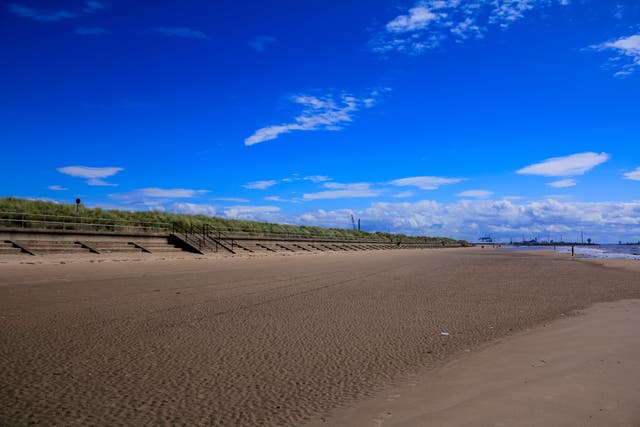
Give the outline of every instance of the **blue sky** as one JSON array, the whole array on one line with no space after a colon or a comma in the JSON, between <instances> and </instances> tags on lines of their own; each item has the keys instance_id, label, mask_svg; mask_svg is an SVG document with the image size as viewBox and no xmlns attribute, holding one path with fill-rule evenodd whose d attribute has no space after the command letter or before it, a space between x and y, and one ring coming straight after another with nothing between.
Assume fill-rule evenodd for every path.
<instances>
[{"instance_id":1,"label":"blue sky","mask_svg":"<svg viewBox=\"0 0 640 427\"><path fill-rule=\"evenodd\" d=\"M640 4L636 1L561 0L291 1L258 2L162 1L21 1L0 3L0 138L4 162L0 171L2 195L70 202L79 196L87 206L136 210L152 209L301 224L350 228L350 215L361 218L363 229L474 239L487 234L503 239L578 237L581 232L599 241L640 240Z\"/></svg>"}]
</instances>

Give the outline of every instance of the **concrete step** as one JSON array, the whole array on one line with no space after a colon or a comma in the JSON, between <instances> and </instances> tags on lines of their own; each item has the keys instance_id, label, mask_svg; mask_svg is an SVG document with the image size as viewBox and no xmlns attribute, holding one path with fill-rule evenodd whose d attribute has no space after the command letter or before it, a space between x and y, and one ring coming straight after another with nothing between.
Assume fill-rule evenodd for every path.
<instances>
[{"instance_id":1,"label":"concrete step","mask_svg":"<svg viewBox=\"0 0 640 427\"><path fill-rule=\"evenodd\" d=\"M78 253L90 253L89 250L79 246L77 247L73 247L63 248L65 247L45 248L40 247L34 248L28 248L37 254L54 254L71 253L69 254Z\"/></svg>"},{"instance_id":2,"label":"concrete step","mask_svg":"<svg viewBox=\"0 0 640 427\"><path fill-rule=\"evenodd\" d=\"M243 248L255 253L267 253L265 252L273 253L274 249L271 248L262 242L248 241L242 241L239 245ZM239 243L235 243L236 247Z\"/></svg>"},{"instance_id":3,"label":"concrete step","mask_svg":"<svg viewBox=\"0 0 640 427\"><path fill-rule=\"evenodd\" d=\"M252 253L255 251L254 250L250 248L243 242L240 244L236 242L235 244L234 242L234 251L235 249L237 254L239 252L244 253Z\"/></svg>"},{"instance_id":4,"label":"concrete step","mask_svg":"<svg viewBox=\"0 0 640 427\"><path fill-rule=\"evenodd\" d=\"M279 243L275 243L275 247L286 252L296 252L296 250L291 244Z\"/></svg>"},{"instance_id":5,"label":"concrete step","mask_svg":"<svg viewBox=\"0 0 640 427\"><path fill-rule=\"evenodd\" d=\"M130 244L126 241L89 241L81 240L80 243L87 246L87 250L95 249L97 251L101 253L126 252L142 252L142 250Z\"/></svg>"},{"instance_id":6,"label":"concrete step","mask_svg":"<svg viewBox=\"0 0 640 427\"><path fill-rule=\"evenodd\" d=\"M115 247L104 249L106 248L91 246L97 249L101 254L114 253L142 253L144 252L140 249L135 247Z\"/></svg>"},{"instance_id":7,"label":"concrete step","mask_svg":"<svg viewBox=\"0 0 640 427\"><path fill-rule=\"evenodd\" d=\"M74 246L76 242L70 241L60 241L28 240L17 240L15 242L28 247L65 247Z\"/></svg>"},{"instance_id":8,"label":"concrete step","mask_svg":"<svg viewBox=\"0 0 640 427\"><path fill-rule=\"evenodd\" d=\"M298 243L293 243L291 246L297 249L297 251L302 252L312 252L316 251L316 250L307 245Z\"/></svg>"},{"instance_id":9,"label":"concrete step","mask_svg":"<svg viewBox=\"0 0 640 427\"><path fill-rule=\"evenodd\" d=\"M309 244L305 244L313 250L318 252L322 252L329 251L329 249L321 247L319 244L313 243L307 243Z\"/></svg>"},{"instance_id":10,"label":"concrete step","mask_svg":"<svg viewBox=\"0 0 640 427\"><path fill-rule=\"evenodd\" d=\"M15 243L37 254L50 253L63 253L67 252L72 253L85 253L89 250L71 241L47 241L21 240Z\"/></svg>"},{"instance_id":11,"label":"concrete step","mask_svg":"<svg viewBox=\"0 0 640 427\"><path fill-rule=\"evenodd\" d=\"M150 253L179 253L184 252L183 249L175 247L168 246L168 247L148 248L146 248L152 252Z\"/></svg>"},{"instance_id":12,"label":"concrete step","mask_svg":"<svg viewBox=\"0 0 640 427\"><path fill-rule=\"evenodd\" d=\"M22 250L19 248L17 248L9 246L0 246L0 255L14 255L21 254Z\"/></svg>"},{"instance_id":13,"label":"concrete step","mask_svg":"<svg viewBox=\"0 0 640 427\"><path fill-rule=\"evenodd\" d=\"M150 241L148 242L140 240L133 241L128 241L127 244L130 247L136 248L141 251L146 252L142 249L134 245L139 245L148 251L152 253L160 252L164 253L171 252L180 253L178 252L183 252L183 249L173 244L166 241Z\"/></svg>"}]
</instances>

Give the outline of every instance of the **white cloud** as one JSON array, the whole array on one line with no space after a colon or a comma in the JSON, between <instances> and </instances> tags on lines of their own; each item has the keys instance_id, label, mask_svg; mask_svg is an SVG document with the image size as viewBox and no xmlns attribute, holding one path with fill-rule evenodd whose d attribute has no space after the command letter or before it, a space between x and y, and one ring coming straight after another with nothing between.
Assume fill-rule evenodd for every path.
<instances>
[{"instance_id":1,"label":"white cloud","mask_svg":"<svg viewBox=\"0 0 640 427\"><path fill-rule=\"evenodd\" d=\"M250 200L242 198L225 197L223 198L214 198L213 200L221 201L225 201L237 203L246 203L250 201Z\"/></svg>"},{"instance_id":2,"label":"white cloud","mask_svg":"<svg viewBox=\"0 0 640 427\"><path fill-rule=\"evenodd\" d=\"M143 188L128 192L118 193L110 195L112 197L117 199L128 200L162 199L191 198L207 193L209 191L205 190L181 189L182 188L174 189L148 188Z\"/></svg>"},{"instance_id":3,"label":"white cloud","mask_svg":"<svg viewBox=\"0 0 640 427\"><path fill-rule=\"evenodd\" d=\"M430 199L416 202L374 202L364 209L313 210L297 215L283 215L277 206L233 206L217 209L213 206L179 203L169 206L169 210L222 216L233 218L295 224L345 228L351 228L350 215L361 218L364 230L385 231L415 235L446 236L476 241L481 235L490 234L505 241L521 239L523 235L528 239L536 237L558 240L561 233L564 240L578 240L582 230L585 238L591 238L598 242L640 241L640 201L628 202L598 202L584 203L556 198L546 198L532 201L462 199L455 203L441 203ZM146 207L163 210L163 206L146 203Z\"/></svg>"},{"instance_id":4,"label":"white cloud","mask_svg":"<svg viewBox=\"0 0 640 427\"><path fill-rule=\"evenodd\" d=\"M275 180L264 180L262 181L258 181L250 182L244 185L245 188L250 189L258 189L262 190L267 189L277 184L279 182Z\"/></svg>"},{"instance_id":5,"label":"white cloud","mask_svg":"<svg viewBox=\"0 0 640 427\"><path fill-rule=\"evenodd\" d=\"M85 2L85 6L82 10L86 13L94 13L98 11L103 10L105 7L103 3L96 1L91 1L91 0Z\"/></svg>"},{"instance_id":6,"label":"white cloud","mask_svg":"<svg viewBox=\"0 0 640 427\"><path fill-rule=\"evenodd\" d=\"M345 198L377 197L381 192L378 190L371 189L371 184L367 183L354 183L346 184L340 183L328 182L323 184L323 187L329 190L312 193L307 193L302 196L306 200L336 199Z\"/></svg>"},{"instance_id":7,"label":"white cloud","mask_svg":"<svg viewBox=\"0 0 640 427\"><path fill-rule=\"evenodd\" d=\"M100 2L96 1L86 1L84 6L81 12L74 12L63 10L45 11L22 5L23 4L11 3L7 4L8 11L16 15L25 18L41 22L54 22L77 18L85 14L91 14L104 9L104 5Z\"/></svg>"},{"instance_id":8,"label":"white cloud","mask_svg":"<svg viewBox=\"0 0 640 427\"><path fill-rule=\"evenodd\" d=\"M494 2L494 7L489 18L489 23L498 25L503 28L507 27L512 23L523 18L525 13L537 6L541 6L543 2L536 0L503 0Z\"/></svg>"},{"instance_id":9,"label":"white cloud","mask_svg":"<svg viewBox=\"0 0 640 427\"><path fill-rule=\"evenodd\" d=\"M74 177L86 178L87 185L102 186L112 186L115 184L110 184L104 181L103 179L114 175L124 169L120 167L97 167L75 166L68 166L66 167L57 168L58 172Z\"/></svg>"},{"instance_id":10,"label":"white cloud","mask_svg":"<svg viewBox=\"0 0 640 427\"><path fill-rule=\"evenodd\" d=\"M640 67L640 33L631 36L625 37L591 46L591 49L602 51L603 50L611 50L619 55L610 59L610 62L617 66L620 69L613 75L622 77L632 74L636 68ZM623 57L626 57L632 61L625 64L617 65L623 61Z\"/></svg>"},{"instance_id":11,"label":"white cloud","mask_svg":"<svg viewBox=\"0 0 640 427\"><path fill-rule=\"evenodd\" d=\"M365 230L389 231L414 235L446 236L475 240L486 233L505 239L521 240L523 233L527 239L539 236L545 238L550 234L552 239L558 240L558 233L562 233L565 240L578 239L582 230L585 238L590 237L600 242L616 242L620 240L640 240L640 202L606 202L582 203L549 199L521 203L505 200L477 200L465 199L455 203L446 204L428 200L399 203L377 202L362 210L354 211L342 209L331 211L322 210L311 211L289 220L293 223L337 227L348 227L348 217L352 213L361 219Z\"/></svg>"},{"instance_id":12,"label":"white cloud","mask_svg":"<svg viewBox=\"0 0 640 427\"><path fill-rule=\"evenodd\" d=\"M232 206L224 208L223 213L226 218L240 219L271 221L282 221L276 215L281 209L275 206Z\"/></svg>"},{"instance_id":13,"label":"white cloud","mask_svg":"<svg viewBox=\"0 0 640 427\"><path fill-rule=\"evenodd\" d=\"M293 174L293 176L285 178L284 178L280 181L285 182L308 181L310 181L314 183L319 183L327 181L329 181L333 178L327 177L329 176L317 175L303 177L299 177L298 174Z\"/></svg>"},{"instance_id":14,"label":"white cloud","mask_svg":"<svg viewBox=\"0 0 640 427\"><path fill-rule=\"evenodd\" d=\"M437 20L439 16L431 11L430 9L424 6L417 6L410 9L409 10L407 15L400 15L395 18L386 25L386 29L391 32L404 32L421 30L427 27L431 21Z\"/></svg>"},{"instance_id":15,"label":"white cloud","mask_svg":"<svg viewBox=\"0 0 640 427\"><path fill-rule=\"evenodd\" d=\"M565 188L574 186L578 183L573 179L563 179L565 180L560 180L548 183L547 185L551 187L558 188Z\"/></svg>"},{"instance_id":16,"label":"white cloud","mask_svg":"<svg viewBox=\"0 0 640 427\"><path fill-rule=\"evenodd\" d=\"M175 37L188 39L201 40L205 40L209 38L204 32L186 27L158 27L154 29L156 33L171 37Z\"/></svg>"},{"instance_id":17,"label":"white cloud","mask_svg":"<svg viewBox=\"0 0 640 427\"><path fill-rule=\"evenodd\" d=\"M55 191L64 191L68 190L68 188L58 185L52 185L48 186L48 189Z\"/></svg>"},{"instance_id":18,"label":"white cloud","mask_svg":"<svg viewBox=\"0 0 640 427\"><path fill-rule=\"evenodd\" d=\"M614 9L614 17L617 19L621 19L623 18L625 13L625 9L624 5L616 5Z\"/></svg>"},{"instance_id":19,"label":"white cloud","mask_svg":"<svg viewBox=\"0 0 640 427\"><path fill-rule=\"evenodd\" d=\"M197 204L181 202L172 204L169 209L172 212L186 214L198 215L215 216L218 214L217 208L215 206L206 204Z\"/></svg>"},{"instance_id":20,"label":"white cloud","mask_svg":"<svg viewBox=\"0 0 640 427\"><path fill-rule=\"evenodd\" d=\"M303 181L309 181L313 183L321 183L332 180L331 178L326 176L320 175L315 175L311 176L301 177L296 174L292 176L278 180L263 180L250 182L244 185L245 188L252 189L267 189L274 186L281 182L285 183L289 183Z\"/></svg>"},{"instance_id":21,"label":"white cloud","mask_svg":"<svg viewBox=\"0 0 640 427\"><path fill-rule=\"evenodd\" d=\"M285 203L300 203L302 200L298 198L287 199L279 196L268 196L263 198L265 201L269 201Z\"/></svg>"},{"instance_id":22,"label":"white cloud","mask_svg":"<svg viewBox=\"0 0 640 427\"><path fill-rule=\"evenodd\" d=\"M276 42L276 38L271 36L267 36L263 35L264 36L259 36L255 37L248 42L248 45L256 51L260 53L266 51L268 47L272 44Z\"/></svg>"},{"instance_id":23,"label":"white cloud","mask_svg":"<svg viewBox=\"0 0 640 427\"><path fill-rule=\"evenodd\" d=\"M399 179L394 180L389 183L397 186L413 186L419 188L423 190L437 190L440 186L449 184L453 184L458 183L465 180L465 178L452 178L429 176L419 176L415 177L410 177Z\"/></svg>"},{"instance_id":24,"label":"white cloud","mask_svg":"<svg viewBox=\"0 0 640 427\"><path fill-rule=\"evenodd\" d=\"M518 174L549 176L553 177L582 175L596 166L609 160L610 156L606 153L583 152L562 157L549 158L543 161L523 168L517 171Z\"/></svg>"},{"instance_id":25,"label":"white cloud","mask_svg":"<svg viewBox=\"0 0 640 427\"><path fill-rule=\"evenodd\" d=\"M80 14L64 10L50 11L43 11L19 4L11 3L7 5L9 11L17 16L42 22L53 22L77 18Z\"/></svg>"},{"instance_id":26,"label":"white cloud","mask_svg":"<svg viewBox=\"0 0 640 427\"><path fill-rule=\"evenodd\" d=\"M323 97L300 95L293 97L292 101L304 107L302 112L289 123L268 126L257 130L252 135L245 139L244 144L248 146L275 139L281 135L296 131L328 130L333 131L341 130L344 126L352 121L355 113L363 108L369 108L374 104L377 96L383 92L379 90L373 92L371 96L364 98L358 98L352 95L344 94L339 96L327 95Z\"/></svg>"},{"instance_id":27,"label":"white cloud","mask_svg":"<svg viewBox=\"0 0 640 427\"><path fill-rule=\"evenodd\" d=\"M482 38L490 27L506 28L516 21L524 18L526 13L536 8L540 8L555 3L564 5L568 4L568 0L419 0L404 14L400 14L387 23L382 30L378 32L370 42L370 46L373 51L381 53L393 51L410 54L417 54L439 46L446 40L461 41L468 39Z\"/></svg>"},{"instance_id":28,"label":"white cloud","mask_svg":"<svg viewBox=\"0 0 640 427\"><path fill-rule=\"evenodd\" d=\"M634 170L635 171L628 172L623 175L625 180L626 179L631 180L640 181L640 167L639 167Z\"/></svg>"},{"instance_id":29,"label":"white cloud","mask_svg":"<svg viewBox=\"0 0 640 427\"><path fill-rule=\"evenodd\" d=\"M466 190L468 191L464 191L457 194L458 197L474 198L483 199L488 198L495 193L491 192L493 191L483 190Z\"/></svg>"},{"instance_id":30,"label":"white cloud","mask_svg":"<svg viewBox=\"0 0 640 427\"><path fill-rule=\"evenodd\" d=\"M76 34L81 35L104 35L109 33L109 31L104 28L100 27L79 27L74 30L75 35Z\"/></svg>"},{"instance_id":31,"label":"white cloud","mask_svg":"<svg viewBox=\"0 0 640 427\"><path fill-rule=\"evenodd\" d=\"M330 177L321 175L316 175L312 176L308 176L303 179L306 180L310 181L314 183L318 183L328 181L332 180L331 179Z\"/></svg>"},{"instance_id":32,"label":"white cloud","mask_svg":"<svg viewBox=\"0 0 640 427\"><path fill-rule=\"evenodd\" d=\"M413 195L415 194L411 191L404 191L393 195L392 197L397 198L407 198L415 196Z\"/></svg>"}]
</instances>

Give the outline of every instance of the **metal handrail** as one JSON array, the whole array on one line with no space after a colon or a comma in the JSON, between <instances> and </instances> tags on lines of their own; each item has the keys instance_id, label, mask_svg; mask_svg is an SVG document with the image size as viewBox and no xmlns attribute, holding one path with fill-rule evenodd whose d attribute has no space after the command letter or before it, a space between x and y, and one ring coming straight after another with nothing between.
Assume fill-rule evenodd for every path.
<instances>
[{"instance_id":1,"label":"metal handrail","mask_svg":"<svg viewBox=\"0 0 640 427\"><path fill-rule=\"evenodd\" d=\"M0 226L17 224L22 228L33 228L29 225L38 225L45 229L91 229L95 231L103 230L107 231L126 230L144 232L181 232L186 235L190 234L196 237L202 236L203 242L209 237L221 241L228 241L233 245L234 239L261 239L306 240L311 241L315 240L388 243L393 241L375 236L359 236L349 235L345 236L325 235L271 231L267 232L227 228L215 228L205 222L199 225L191 224L188 230L176 223L150 222L103 218L81 217L66 215L38 214L15 212L0 211L0 216L5 215L17 216L22 218L0 218ZM29 217L63 219L68 219L73 221L56 221L37 219L24 219ZM89 222L78 222L86 219ZM107 223L100 223L95 221L104 221ZM423 243L409 241L408 243ZM432 244L435 242L423 242Z\"/></svg>"},{"instance_id":2,"label":"metal handrail","mask_svg":"<svg viewBox=\"0 0 640 427\"><path fill-rule=\"evenodd\" d=\"M208 236L221 241L232 241L238 239L252 238L257 239L263 238L266 239L277 239L288 240L292 239L299 240L307 240L311 241L316 240L345 241L353 241L384 243L388 243L390 240L364 236L329 236L281 232L258 232L233 229L223 229L211 227L209 224L195 225L191 224L185 228L173 223L173 233L177 232L197 237L200 236L204 237Z\"/></svg>"},{"instance_id":3,"label":"metal handrail","mask_svg":"<svg viewBox=\"0 0 640 427\"><path fill-rule=\"evenodd\" d=\"M0 225L6 225L3 223L9 223L9 225L17 223L19 224L21 228L34 228L32 227L25 227L25 225L30 224L38 225L45 229L61 229L65 230L88 229L92 229L92 231L96 231L100 230L107 231L126 230L131 231L154 232L167 232L171 229L167 227L157 227L128 225L107 224L89 223L78 223L62 221L48 221L28 220L12 219L0 218Z\"/></svg>"},{"instance_id":4,"label":"metal handrail","mask_svg":"<svg viewBox=\"0 0 640 427\"><path fill-rule=\"evenodd\" d=\"M119 219L106 218L65 215L42 214L18 212L0 211L0 215L5 215L20 216L24 221L26 217L39 217L61 219L67 218L76 222L79 220L102 221L106 221L110 223L125 223L145 226L145 224L156 225L161 225L165 228L170 228L171 224L166 222L140 221L135 221ZM1 219L12 219L10 218L0 218ZM69 222L67 221L59 221L62 222Z\"/></svg>"}]
</instances>

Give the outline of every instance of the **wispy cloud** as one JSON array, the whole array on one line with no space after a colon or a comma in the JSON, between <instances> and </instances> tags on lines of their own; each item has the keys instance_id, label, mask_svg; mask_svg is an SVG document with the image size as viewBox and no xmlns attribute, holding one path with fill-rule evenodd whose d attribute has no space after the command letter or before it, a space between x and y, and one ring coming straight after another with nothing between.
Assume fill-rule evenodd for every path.
<instances>
[{"instance_id":1,"label":"wispy cloud","mask_svg":"<svg viewBox=\"0 0 640 427\"><path fill-rule=\"evenodd\" d=\"M392 196L392 197L397 198L407 198L415 196L413 195L415 194L411 191L402 191L404 192L397 193L393 195Z\"/></svg>"},{"instance_id":2,"label":"wispy cloud","mask_svg":"<svg viewBox=\"0 0 640 427\"><path fill-rule=\"evenodd\" d=\"M328 190L312 193L307 193L303 195L304 200L309 200L334 199L349 198L376 197L380 195L382 191L372 189L370 183L347 183L349 184L342 183L328 182L323 184L323 187Z\"/></svg>"},{"instance_id":3,"label":"wispy cloud","mask_svg":"<svg viewBox=\"0 0 640 427\"><path fill-rule=\"evenodd\" d=\"M215 216L219 214L218 210L215 206L207 204L197 204L185 202L180 202L171 204L168 210L172 212L186 214L198 215Z\"/></svg>"},{"instance_id":4,"label":"wispy cloud","mask_svg":"<svg viewBox=\"0 0 640 427\"><path fill-rule=\"evenodd\" d=\"M110 32L104 28L100 27L79 27L74 30L75 35L76 34L81 35L92 35L96 36L108 34Z\"/></svg>"},{"instance_id":5,"label":"wispy cloud","mask_svg":"<svg viewBox=\"0 0 640 427\"><path fill-rule=\"evenodd\" d=\"M76 166L67 166L65 167L56 168L58 172L74 177L85 178L88 185L99 186L112 186L116 184L107 183L103 179L112 176L125 169L118 167L98 167Z\"/></svg>"},{"instance_id":6,"label":"wispy cloud","mask_svg":"<svg viewBox=\"0 0 640 427\"><path fill-rule=\"evenodd\" d=\"M419 188L423 190L437 190L440 186L445 185L458 183L467 179L463 178L453 178L430 176L417 176L415 177L410 177L398 179L391 181L390 184L398 186L410 186Z\"/></svg>"},{"instance_id":7,"label":"wispy cloud","mask_svg":"<svg viewBox=\"0 0 640 427\"><path fill-rule=\"evenodd\" d=\"M551 182L547 184L548 186L556 188L563 188L572 187L576 185L578 183L573 179L563 179L565 180L560 180Z\"/></svg>"},{"instance_id":8,"label":"wispy cloud","mask_svg":"<svg viewBox=\"0 0 640 427\"><path fill-rule=\"evenodd\" d=\"M127 200L157 198L167 199L188 198L192 198L201 195L206 194L208 190L180 189L182 188L174 189L148 188L143 188L127 192L112 194L111 198Z\"/></svg>"},{"instance_id":9,"label":"wispy cloud","mask_svg":"<svg viewBox=\"0 0 640 427\"><path fill-rule=\"evenodd\" d=\"M294 197L295 198L286 198L278 196L268 196L263 198L265 199L263 200L267 201L285 203L292 203L296 204L304 202L303 201L303 199Z\"/></svg>"},{"instance_id":10,"label":"wispy cloud","mask_svg":"<svg viewBox=\"0 0 640 427\"><path fill-rule=\"evenodd\" d=\"M263 198L265 199L263 200L268 201L282 202L286 201L282 198L278 196L268 196Z\"/></svg>"},{"instance_id":11,"label":"wispy cloud","mask_svg":"<svg viewBox=\"0 0 640 427\"><path fill-rule=\"evenodd\" d=\"M86 1L83 10L86 13L94 13L102 10L106 8L105 7L104 4L98 1L94 1L90 0L91 1Z\"/></svg>"},{"instance_id":12,"label":"wispy cloud","mask_svg":"<svg viewBox=\"0 0 640 427\"><path fill-rule=\"evenodd\" d=\"M624 5L619 5L621 4L614 6L614 12L613 14L614 18L619 19L619 20L623 18L625 14L625 9Z\"/></svg>"},{"instance_id":13,"label":"wispy cloud","mask_svg":"<svg viewBox=\"0 0 640 427\"><path fill-rule=\"evenodd\" d=\"M410 54L417 54L439 46L446 40L452 40L458 42L468 39L482 38L490 27L506 28L514 22L524 17L530 10L554 3L567 4L568 0L422 0L417 2L404 13L397 16L388 22L373 38L370 42L371 49L375 52L383 53L393 51Z\"/></svg>"},{"instance_id":14,"label":"wispy cloud","mask_svg":"<svg viewBox=\"0 0 640 427\"><path fill-rule=\"evenodd\" d=\"M264 35L255 37L248 42L248 44L251 48L260 53L265 52L270 45L276 42L277 39L275 37Z\"/></svg>"},{"instance_id":15,"label":"wispy cloud","mask_svg":"<svg viewBox=\"0 0 640 427\"><path fill-rule=\"evenodd\" d=\"M381 94L389 90L383 89L374 91L366 97L359 98L349 94L343 94L338 96L330 95L319 97L307 95L299 95L292 98L293 102L303 107L302 112L289 123L268 126L257 130L252 135L245 139L244 144L248 146L275 139L281 135L296 131L328 130L333 131L339 130L352 121L355 113L363 108L369 108L373 106Z\"/></svg>"},{"instance_id":16,"label":"wispy cloud","mask_svg":"<svg viewBox=\"0 0 640 427\"><path fill-rule=\"evenodd\" d=\"M124 205L137 208L142 207L153 210L162 211L168 210L173 211L183 210L183 213L190 213L186 210L191 209L191 213L196 213L197 207L202 205L191 204L182 202L175 202L176 199L193 199L209 192L205 190L184 189L180 188L174 189L150 188L140 188L132 191L110 194L109 197L118 201ZM208 208L202 208L203 211L213 212L210 204Z\"/></svg>"},{"instance_id":17,"label":"wispy cloud","mask_svg":"<svg viewBox=\"0 0 640 427\"><path fill-rule=\"evenodd\" d=\"M205 40L209 38L208 35L201 31L192 29L188 27L156 27L153 32L166 36L197 40Z\"/></svg>"},{"instance_id":18,"label":"wispy cloud","mask_svg":"<svg viewBox=\"0 0 640 427\"><path fill-rule=\"evenodd\" d=\"M631 36L625 37L591 46L590 48L601 51L606 50L614 51L617 55L611 58L610 59L610 63L619 70L613 75L620 77L627 76L633 74L636 68L640 67L640 33ZM625 56L628 60L625 61Z\"/></svg>"},{"instance_id":19,"label":"wispy cloud","mask_svg":"<svg viewBox=\"0 0 640 427\"><path fill-rule=\"evenodd\" d=\"M302 179L310 181L314 183L319 183L327 181L330 181L331 179L330 177L322 175L312 175L314 176L308 176Z\"/></svg>"},{"instance_id":20,"label":"wispy cloud","mask_svg":"<svg viewBox=\"0 0 640 427\"><path fill-rule=\"evenodd\" d=\"M523 168L517 171L518 174L547 176L556 177L582 175L596 166L609 160L610 156L606 153L584 152L561 157L550 158L543 161Z\"/></svg>"},{"instance_id":21,"label":"wispy cloud","mask_svg":"<svg viewBox=\"0 0 640 427\"><path fill-rule=\"evenodd\" d=\"M42 22L53 22L76 18L81 15L79 13L71 12L65 10L45 11L14 3L11 3L6 6L10 12L20 17Z\"/></svg>"},{"instance_id":22,"label":"wispy cloud","mask_svg":"<svg viewBox=\"0 0 640 427\"><path fill-rule=\"evenodd\" d=\"M104 5L100 2L96 1L86 1L84 6L81 11L75 12L64 10L42 10L16 3L11 3L7 4L7 7L10 12L20 17L41 22L54 22L77 18L85 14L90 14L98 11L104 9Z\"/></svg>"},{"instance_id":23,"label":"wispy cloud","mask_svg":"<svg viewBox=\"0 0 640 427\"><path fill-rule=\"evenodd\" d=\"M282 210L276 206L230 206L223 209L223 213L225 217L236 219L263 220L271 221L276 220L282 220L278 217L273 216Z\"/></svg>"},{"instance_id":24,"label":"wispy cloud","mask_svg":"<svg viewBox=\"0 0 640 427\"><path fill-rule=\"evenodd\" d=\"M640 166L633 171L629 172L623 174L624 178L624 179L631 180L640 181Z\"/></svg>"},{"instance_id":25,"label":"wispy cloud","mask_svg":"<svg viewBox=\"0 0 640 427\"><path fill-rule=\"evenodd\" d=\"M212 200L223 201L238 203L246 203L250 201L250 200L242 198L228 197L218 197L220 198L215 198Z\"/></svg>"},{"instance_id":26,"label":"wispy cloud","mask_svg":"<svg viewBox=\"0 0 640 427\"><path fill-rule=\"evenodd\" d=\"M488 198L494 194L492 191L484 190L467 190L456 194L458 197L469 198L485 199Z\"/></svg>"},{"instance_id":27,"label":"wispy cloud","mask_svg":"<svg viewBox=\"0 0 640 427\"><path fill-rule=\"evenodd\" d=\"M267 189L277 184L279 182L275 180L264 180L262 181L256 181L250 182L244 185L245 188L250 189L257 189L262 190Z\"/></svg>"},{"instance_id":28,"label":"wispy cloud","mask_svg":"<svg viewBox=\"0 0 640 427\"><path fill-rule=\"evenodd\" d=\"M432 21L436 21L440 18L439 14L435 13L428 7L419 3L414 7L409 9L407 14L398 16L388 23L386 25L386 30L393 33L403 33L426 29Z\"/></svg>"},{"instance_id":29,"label":"wispy cloud","mask_svg":"<svg viewBox=\"0 0 640 427\"><path fill-rule=\"evenodd\" d=\"M49 190L58 191L64 191L68 190L68 188L58 185L51 185L47 187Z\"/></svg>"},{"instance_id":30,"label":"wispy cloud","mask_svg":"<svg viewBox=\"0 0 640 427\"><path fill-rule=\"evenodd\" d=\"M316 175L301 177L296 174L292 175L292 176L280 179L262 180L250 182L242 186L248 189L258 189L262 190L267 189L276 185L280 183L290 183L304 181L308 181L316 184L325 182L333 179L327 176L320 175Z\"/></svg>"}]
</instances>

